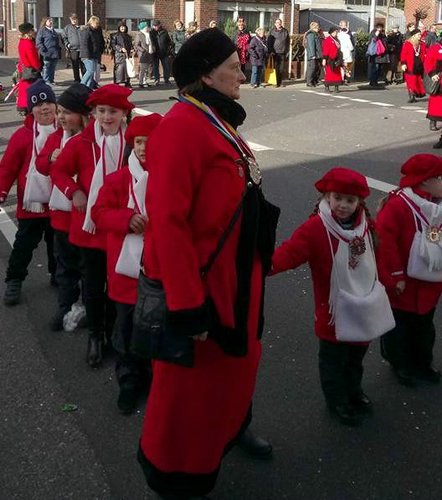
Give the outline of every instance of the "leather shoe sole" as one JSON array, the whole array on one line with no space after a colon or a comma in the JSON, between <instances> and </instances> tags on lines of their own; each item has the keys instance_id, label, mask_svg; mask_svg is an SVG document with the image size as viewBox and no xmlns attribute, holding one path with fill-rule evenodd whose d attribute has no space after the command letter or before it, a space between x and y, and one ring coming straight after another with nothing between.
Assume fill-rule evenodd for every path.
<instances>
[{"instance_id":1,"label":"leather shoe sole","mask_svg":"<svg viewBox=\"0 0 442 500\"><path fill-rule=\"evenodd\" d=\"M271 444L267 441L260 437L253 434L251 430L246 429L241 435L238 442L238 445L242 450L253 458L266 459L271 457L273 449Z\"/></svg>"}]
</instances>

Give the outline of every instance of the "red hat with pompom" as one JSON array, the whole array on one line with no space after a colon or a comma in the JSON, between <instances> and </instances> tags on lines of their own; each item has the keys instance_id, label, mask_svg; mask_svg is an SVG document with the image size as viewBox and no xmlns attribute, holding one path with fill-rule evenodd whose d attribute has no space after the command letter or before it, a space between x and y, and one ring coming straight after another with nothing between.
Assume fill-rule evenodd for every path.
<instances>
[{"instance_id":1,"label":"red hat with pompom","mask_svg":"<svg viewBox=\"0 0 442 500\"><path fill-rule=\"evenodd\" d=\"M322 193L333 192L357 196L361 198L366 198L370 193L366 177L358 172L344 167L335 167L330 170L319 180L315 184L316 189Z\"/></svg>"},{"instance_id":2,"label":"red hat with pompom","mask_svg":"<svg viewBox=\"0 0 442 500\"><path fill-rule=\"evenodd\" d=\"M108 105L116 108L130 111L136 106L127 99L132 94L132 90L128 88L115 84L107 84L93 91L86 103L89 107L94 107L98 105Z\"/></svg>"},{"instance_id":3,"label":"red hat with pompom","mask_svg":"<svg viewBox=\"0 0 442 500\"><path fill-rule=\"evenodd\" d=\"M442 158L438 156L430 154L416 154L408 159L401 167L401 172L403 176L400 181L400 188L416 186L433 177L442 176Z\"/></svg>"},{"instance_id":4,"label":"red hat with pompom","mask_svg":"<svg viewBox=\"0 0 442 500\"><path fill-rule=\"evenodd\" d=\"M162 116L157 113L153 113L146 116L138 116L132 119L127 128L125 134L125 139L127 144L132 147L134 146L134 138L140 136L144 137L148 137L160 122L162 120Z\"/></svg>"}]
</instances>

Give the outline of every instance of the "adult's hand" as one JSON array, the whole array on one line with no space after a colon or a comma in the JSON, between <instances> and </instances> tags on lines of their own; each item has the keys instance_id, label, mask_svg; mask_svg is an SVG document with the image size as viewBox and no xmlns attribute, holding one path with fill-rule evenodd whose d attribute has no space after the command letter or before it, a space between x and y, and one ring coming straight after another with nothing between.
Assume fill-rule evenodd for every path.
<instances>
[{"instance_id":1,"label":"adult's hand","mask_svg":"<svg viewBox=\"0 0 442 500\"><path fill-rule=\"evenodd\" d=\"M80 190L78 190L74 192L72 199L72 203L73 205L80 213L84 213L86 211L87 203L87 198L84 192Z\"/></svg>"},{"instance_id":2,"label":"adult's hand","mask_svg":"<svg viewBox=\"0 0 442 500\"><path fill-rule=\"evenodd\" d=\"M193 339L197 341L206 341L207 339L208 333L207 331L201 334L192 336Z\"/></svg>"}]
</instances>

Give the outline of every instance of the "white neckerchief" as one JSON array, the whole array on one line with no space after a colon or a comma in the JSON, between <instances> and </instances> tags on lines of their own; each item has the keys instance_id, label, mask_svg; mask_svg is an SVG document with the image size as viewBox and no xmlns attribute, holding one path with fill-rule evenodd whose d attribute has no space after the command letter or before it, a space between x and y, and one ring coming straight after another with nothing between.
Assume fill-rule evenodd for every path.
<instances>
[{"instance_id":1,"label":"white neckerchief","mask_svg":"<svg viewBox=\"0 0 442 500\"><path fill-rule=\"evenodd\" d=\"M70 212L72 208L72 203L58 187L54 183L49 202L49 210L60 210ZM63 135L61 141L60 149L62 150L65 146L72 138L80 133L73 134L69 131L63 130Z\"/></svg>"},{"instance_id":2,"label":"white neckerchief","mask_svg":"<svg viewBox=\"0 0 442 500\"><path fill-rule=\"evenodd\" d=\"M95 224L91 217L91 210L97 199L99 191L102 186L107 175L116 171L121 167L122 158L125 146L124 133L126 126L122 125L116 135L110 136L105 136L102 131L101 127L96 120L94 126L95 141L98 145L100 149L100 156L97 162L95 156L95 146L92 142L92 149L94 158L95 168L90 188L84 224L82 229L94 235L95 231Z\"/></svg>"},{"instance_id":3,"label":"white neckerchief","mask_svg":"<svg viewBox=\"0 0 442 500\"><path fill-rule=\"evenodd\" d=\"M146 215L145 200L148 177L148 173L141 165L134 151L132 151L128 160L128 167L131 174L131 179L129 189L128 208L136 209L141 214L145 216Z\"/></svg>"},{"instance_id":4,"label":"white neckerchief","mask_svg":"<svg viewBox=\"0 0 442 500\"><path fill-rule=\"evenodd\" d=\"M55 124L45 125L40 125L34 122L33 130L32 154L26 178L26 181L23 199L23 206L24 210L35 213L42 213L45 209L42 203L34 202L30 201L29 198L32 180L32 173L37 172L36 165L36 158L43 148L47 139L55 130Z\"/></svg>"},{"instance_id":5,"label":"white neckerchief","mask_svg":"<svg viewBox=\"0 0 442 500\"><path fill-rule=\"evenodd\" d=\"M358 297L363 297L369 294L372 290L377 277L376 263L373 250L367 222L364 211L362 212L360 224L356 228L348 230L341 227L332 215L329 203L324 198L319 205L319 215L327 231L333 260L333 265L331 275L329 301L331 319L330 324L334 324L336 306L339 290L342 289L351 294ZM349 263L351 258L350 243L355 238L363 238L365 245L365 252L358 256L356 267L351 267ZM331 243L330 234L339 240L338 247L335 255Z\"/></svg>"},{"instance_id":6,"label":"white neckerchief","mask_svg":"<svg viewBox=\"0 0 442 500\"><path fill-rule=\"evenodd\" d=\"M437 241L431 241L427 236L427 231L436 230L442 237L442 233L438 232L442 230L442 204L437 204L423 198L417 194L410 188L407 187L399 191L399 195L404 194L417 206L421 213L411 204L404 198L414 215L421 221L422 227L422 235L419 250L420 255L428 265L430 271L442 269L442 238ZM418 232L420 230L416 228Z\"/></svg>"}]
</instances>

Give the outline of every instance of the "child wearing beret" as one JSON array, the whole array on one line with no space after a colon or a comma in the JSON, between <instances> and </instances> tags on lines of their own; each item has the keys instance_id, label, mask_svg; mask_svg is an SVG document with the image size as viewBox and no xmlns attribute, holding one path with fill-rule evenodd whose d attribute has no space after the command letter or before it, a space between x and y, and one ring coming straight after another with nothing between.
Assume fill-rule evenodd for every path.
<instances>
[{"instance_id":1,"label":"child wearing beret","mask_svg":"<svg viewBox=\"0 0 442 500\"><path fill-rule=\"evenodd\" d=\"M58 292L57 309L50 323L51 331L58 331L63 329L63 318L80 296L80 289L79 284L81 279L80 264L80 249L69 242L68 236L71 219L72 203L57 187L53 185L49 203L49 210L51 225L54 230L54 248L57 265L56 277L58 286ZM44 147L36 159L36 168L42 174L48 176L52 174L52 170L56 160L65 146L88 125L91 108L85 104L92 91L86 86L80 83L75 83L66 90L59 96L57 112L59 128L50 135Z\"/></svg>"},{"instance_id":2,"label":"child wearing beret","mask_svg":"<svg viewBox=\"0 0 442 500\"><path fill-rule=\"evenodd\" d=\"M17 181L17 215L18 227L12 251L9 258L6 274L6 288L4 296L4 304L10 306L20 303L22 284L28 273L27 268L32 258L33 252L43 237L47 245L48 270L52 277L50 282L55 283L55 275L56 265L53 253L53 232L50 225L48 205L31 200L31 194L35 188L36 178L28 174L36 171L36 158L43 148L48 138L56 129L56 97L51 88L41 80L37 80L27 90L27 108L28 112L23 125L12 135L0 164L0 203L4 202L14 182Z\"/></svg>"},{"instance_id":3,"label":"child wearing beret","mask_svg":"<svg viewBox=\"0 0 442 500\"><path fill-rule=\"evenodd\" d=\"M413 387L419 379L439 384L441 373L432 366L435 338L434 313L442 291L442 159L434 155L426 154L418 154L409 158L403 165L401 169L402 176L399 189L389 194L377 217L377 230L379 237L378 257L380 277L388 292L396 323L396 327L383 336L381 340L381 354L391 365L400 384Z\"/></svg>"},{"instance_id":4,"label":"child wearing beret","mask_svg":"<svg viewBox=\"0 0 442 500\"><path fill-rule=\"evenodd\" d=\"M370 194L365 176L346 168L336 167L327 172L315 185L322 196L314 214L303 224L293 232L292 236L277 249L273 255L271 275L308 263L312 274L315 303L315 332L319 340L319 372L322 389L329 409L344 425L356 425L360 422L362 414L372 412L372 401L364 394L361 384L363 372L363 360L368 348L369 341L387 331L395 325L385 290L378 280L372 237L373 225L363 200Z\"/></svg>"},{"instance_id":5,"label":"child wearing beret","mask_svg":"<svg viewBox=\"0 0 442 500\"><path fill-rule=\"evenodd\" d=\"M139 392L147 386L149 363L129 351L133 326L133 316L137 295L137 290L145 228L148 218L145 206L145 201L148 178L148 166L146 162L146 151L148 138L161 120L161 116L155 113L150 115L134 118L129 125L125 135L127 144L132 150L123 168L107 176L92 210L92 217L99 230L106 233L107 242L106 247L107 258L108 296L114 301L116 308L116 326L113 333L112 344L117 353L116 374L120 389L117 405L121 413L130 414L134 410Z\"/></svg>"},{"instance_id":6,"label":"child wearing beret","mask_svg":"<svg viewBox=\"0 0 442 500\"><path fill-rule=\"evenodd\" d=\"M70 141L57 159L52 171L52 180L57 187L72 203L71 223L69 230L69 241L80 248L83 261L84 297L89 333L86 361L92 368L101 365L104 341L112 332L115 312L111 301L106 298L106 233L97 228L91 216L91 211L96 202L100 190L107 175L119 170L123 165L123 157L126 144L125 133L128 119L134 106L128 99L132 91L115 84L108 84L94 91L85 103L92 108L95 119L77 136Z\"/></svg>"}]
</instances>

